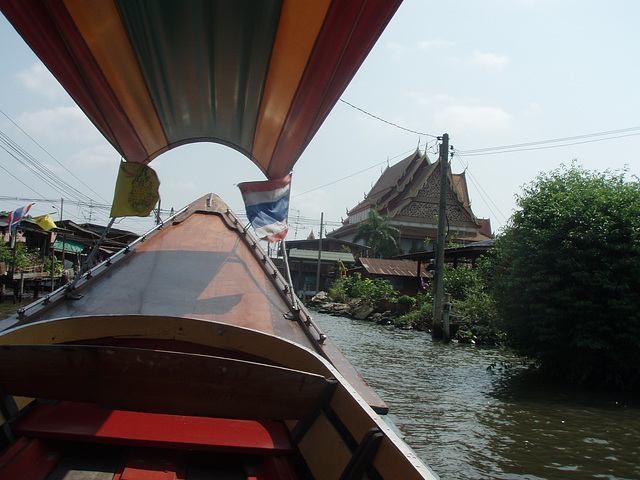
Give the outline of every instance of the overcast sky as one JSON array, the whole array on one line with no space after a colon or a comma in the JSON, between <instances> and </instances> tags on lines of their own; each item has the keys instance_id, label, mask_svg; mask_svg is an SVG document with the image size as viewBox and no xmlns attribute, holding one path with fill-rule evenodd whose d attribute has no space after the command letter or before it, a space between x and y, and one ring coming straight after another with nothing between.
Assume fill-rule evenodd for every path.
<instances>
[{"instance_id":1,"label":"overcast sky","mask_svg":"<svg viewBox=\"0 0 640 480\"><path fill-rule=\"evenodd\" d=\"M363 197L388 163L394 164L419 148L436 161L435 137L447 132L456 152L452 165L454 173L466 171L472 208L478 218L490 218L494 231L499 232L515 208L515 196L541 172L548 172L575 160L589 170L628 169L629 179L640 174L640 98L639 41L640 1L486 0L447 1L405 0L376 46L296 166L293 176L289 239L306 238L311 230L317 234L322 211L331 231ZM31 213L35 215L60 211L60 197L65 197L64 218L106 224L109 209L98 205L110 204L120 159L5 20L0 17L0 130L3 138L22 149L96 203L97 207L77 206L72 195L49 186L0 148L0 197L56 199L56 203L38 200ZM218 193L238 214L244 211L237 183L265 179L257 167L236 151L216 144L197 144L177 148L151 162L161 180L162 209L179 208L208 192ZM150 225L149 220L125 219L117 227L142 232ZM10 210L30 202L0 199L0 210Z\"/></svg>"}]
</instances>

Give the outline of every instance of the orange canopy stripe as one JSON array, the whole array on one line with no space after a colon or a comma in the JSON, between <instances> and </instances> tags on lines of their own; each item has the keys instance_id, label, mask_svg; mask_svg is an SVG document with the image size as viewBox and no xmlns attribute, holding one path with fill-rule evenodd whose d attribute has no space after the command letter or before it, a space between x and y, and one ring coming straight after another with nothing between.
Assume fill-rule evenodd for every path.
<instances>
[{"instance_id":1,"label":"orange canopy stripe","mask_svg":"<svg viewBox=\"0 0 640 480\"><path fill-rule=\"evenodd\" d=\"M65 4L75 23L103 74L125 112L133 130L137 133L148 157L163 151L168 142L158 118L156 112L118 12L117 7L112 0L105 1L65 0Z\"/></svg>"},{"instance_id":2,"label":"orange canopy stripe","mask_svg":"<svg viewBox=\"0 0 640 480\"><path fill-rule=\"evenodd\" d=\"M291 105L324 19L331 0L320 0L312 2L302 2L295 0L286 0L281 13L279 27L272 55L255 138L253 154L263 171L267 169L289 112Z\"/></svg>"}]
</instances>

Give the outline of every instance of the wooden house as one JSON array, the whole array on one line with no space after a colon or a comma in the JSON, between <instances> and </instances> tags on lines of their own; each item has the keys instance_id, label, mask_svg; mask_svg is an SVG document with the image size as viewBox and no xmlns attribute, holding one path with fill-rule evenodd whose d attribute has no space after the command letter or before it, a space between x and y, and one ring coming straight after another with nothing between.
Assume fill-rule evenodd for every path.
<instances>
[{"instance_id":1,"label":"wooden house","mask_svg":"<svg viewBox=\"0 0 640 480\"><path fill-rule=\"evenodd\" d=\"M433 274L428 269L428 264L412 260L392 259L394 260L366 258L360 257L358 262L362 269L362 277L373 279L381 278L388 281L394 289L402 294L413 295L417 292L424 291L429 287Z\"/></svg>"}]
</instances>

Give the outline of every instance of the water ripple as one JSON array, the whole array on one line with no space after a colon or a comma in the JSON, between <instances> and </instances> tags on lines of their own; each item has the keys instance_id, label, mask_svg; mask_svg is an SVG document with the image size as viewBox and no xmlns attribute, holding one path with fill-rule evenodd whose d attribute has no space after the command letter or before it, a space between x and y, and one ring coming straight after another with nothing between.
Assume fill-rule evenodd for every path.
<instances>
[{"instance_id":1,"label":"water ripple","mask_svg":"<svg viewBox=\"0 0 640 480\"><path fill-rule=\"evenodd\" d=\"M640 479L640 403L637 399L576 391L560 386L549 386L527 373L517 357L502 349L433 342L428 334L319 314L315 314L318 323L391 408L390 417L415 451L443 479L553 480L558 479Z\"/></svg>"}]
</instances>

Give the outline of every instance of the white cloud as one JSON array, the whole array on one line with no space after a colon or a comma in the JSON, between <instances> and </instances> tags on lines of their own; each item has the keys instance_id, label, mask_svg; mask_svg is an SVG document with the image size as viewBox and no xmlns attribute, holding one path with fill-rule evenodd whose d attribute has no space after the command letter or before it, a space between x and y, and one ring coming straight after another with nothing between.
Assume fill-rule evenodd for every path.
<instances>
[{"instance_id":1,"label":"white cloud","mask_svg":"<svg viewBox=\"0 0 640 480\"><path fill-rule=\"evenodd\" d=\"M450 41L439 38L428 40L418 42L418 47L425 50L432 48L438 48L454 46L455 42Z\"/></svg>"},{"instance_id":2,"label":"white cloud","mask_svg":"<svg viewBox=\"0 0 640 480\"><path fill-rule=\"evenodd\" d=\"M98 145L85 148L72 155L69 160L72 165L80 166L92 171L104 171L113 176L117 175L119 154L109 145L104 142L102 145Z\"/></svg>"},{"instance_id":3,"label":"white cloud","mask_svg":"<svg viewBox=\"0 0 640 480\"><path fill-rule=\"evenodd\" d=\"M390 42L386 44L386 49L390 51L391 51L392 55L395 59L400 59L404 58L407 50L407 46L396 42Z\"/></svg>"},{"instance_id":4,"label":"white cloud","mask_svg":"<svg viewBox=\"0 0 640 480\"><path fill-rule=\"evenodd\" d=\"M483 105L478 99L459 99L446 95L441 94L430 96L414 92L409 94L414 103L422 106L425 111L431 112L431 124L442 126L448 130L462 132L496 132L503 131L509 128L513 119L509 113L501 108L489 105Z\"/></svg>"},{"instance_id":5,"label":"white cloud","mask_svg":"<svg viewBox=\"0 0 640 480\"><path fill-rule=\"evenodd\" d=\"M541 115L542 114L542 110L541 106L537 103L536 102L532 102L524 112L524 115L528 117L537 117Z\"/></svg>"},{"instance_id":6,"label":"white cloud","mask_svg":"<svg viewBox=\"0 0 640 480\"><path fill-rule=\"evenodd\" d=\"M31 92L45 97L49 99L58 99L66 97L66 93L59 83L42 63L34 63L28 69L16 73L15 76L21 85Z\"/></svg>"},{"instance_id":7,"label":"white cloud","mask_svg":"<svg viewBox=\"0 0 640 480\"><path fill-rule=\"evenodd\" d=\"M427 108L432 109L439 108L443 106L448 105L456 101L454 98L447 95L442 94L438 94L430 96L426 96L420 92L409 92L407 95L412 101Z\"/></svg>"},{"instance_id":8,"label":"white cloud","mask_svg":"<svg viewBox=\"0 0 640 480\"><path fill-rule=\"evenodd\" d=\"M476 50L472 52L469 62L472 65L487 69L491 72L496 72L502 69L510 62L510 58L505 55L500 55L493 53L481 52Z\"/></svg>"},{"instance_id":9,"label":"white cloud","mask_svg":"<svg viewBox=\"0 0 640 480\"><path fill-rule=\"evenodd\" d=\"M69 142L67 141L79 142L83 144L92 143L103 141L102 137L97 130L78 107L75 106L71 107L61 107L50 109L45 109L33 112L27 112L20 115L16 118L16 122L26 131L36 139L45 139L60 142Z\"/></svg>"}]
</instances>

